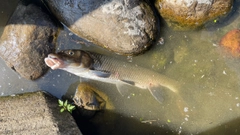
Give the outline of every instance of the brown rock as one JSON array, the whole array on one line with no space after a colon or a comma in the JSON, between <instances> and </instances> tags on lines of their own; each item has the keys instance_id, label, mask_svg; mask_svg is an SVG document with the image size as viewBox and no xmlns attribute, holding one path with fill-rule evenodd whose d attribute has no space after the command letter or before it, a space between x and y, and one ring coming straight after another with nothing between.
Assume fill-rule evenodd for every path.
<instances>
[{"instance_id":1,"label":"brown rock","mask_svg":"<svg viewBox=\"0 0 240 135\"><path fill-rule=\"evenodd\" d=\"M93 42L95 44L108 49L117 53L127 55L135 55L141 53L149 47L156 36L156 20L152 10L149 5L145 2L141 0L132 0L128 1L122 0L113 0L109 1L103 0L66 0L45 0L49 8L56 17L64 24L74 33L79 36Z\"/></svg>"},{"instance_id":2,"label":"brown rock","mask_svg":"<svg viewBox=\"0 0 240 135\"><path fill-rule=\"evenodd\" d=\"M74 102L78 107L83 108L89 110L104 110L102 109L113 110L114 108L114 107L112 103L106 94L95 88L89 84L84 82L83 82L78 85L75 93L73 98Z\"/></svg>"},{"instance_id":3,"label":"brown rock","mask_svg":"<svg viewBox=\"0 0 240 135\"><path fill-rule=\"evenodd\" d=\"M195 29L201 27L206 22L210 20L212 20L229 12L232 6L232 4L233 0L172 0L174 1L168 0L156 0L155 5L157 8L161 16L165 19L169 26L170 26L175 29L180 30Z\"/></svg>"},{"instance_id":4,"label":"brown rock","mask_svg":"<svg viewBox=\"0 0 240 135\"><path fill-rule=\"evenodd\" d=\"M223 36L220 42L220 46L221 45L225 48L234 56L239 57L240 55L240 29L235 29L228 32L228 33Z\"/></svg>"},{"instance_id":5,"label":"brown rock","mask_svg":"<svg viewBox=\"0 0 240 135\"><path fill-rule=\"evenodd\" d=\"M54 38L57 32L57 28L48 15L42 11L39 7L31 4L26 6L21 3L20 2L5 28L0 40L0 56L6 63L10 67L20 74L24 78L33 80L38 78L46 72L48 68L44 63L44 59L49 53L53 52L54 48L53 41L54 43Z\"/></svg>"}]
</instances>

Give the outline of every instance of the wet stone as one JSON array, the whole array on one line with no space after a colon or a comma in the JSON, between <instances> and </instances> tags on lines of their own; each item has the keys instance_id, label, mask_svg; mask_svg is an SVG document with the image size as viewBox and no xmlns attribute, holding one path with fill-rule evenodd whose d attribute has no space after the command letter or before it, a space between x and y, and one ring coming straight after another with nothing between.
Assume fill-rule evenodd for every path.
<instances>
[{"instance_id":1,"label":"wet stone","mask_svg":"<svg viewBox=\"0 0 240 135\"><path fill-rule=\"evenodd\" d=\"M223 16L229 12L232 6L233 0L172 0L174 1L168 0L155 0L155 5L158 10L160 14L168 24L170 26L174 29L177 30L183 30L196 29L202 27L205 23L218 17L219 17Z\"/></svg>"},{"instance_id":2,"label":"wet stone","mask_svg":"<svg viewBox=\"0 0 240 135\"><path fill-rule=\"evenodd\" d=\"M113 0L109 1L103 0L73 0L69 1L63 0L45 0L45 2L48 7L57 18L74 33L79 36L94 43L95 44L119 54L128 55L136 55L143 52L145 50L151 45L156 36L156 19L152 10L149 5L145 2L141 0L133 0L129 1L123 0Z\"/></svg>"},{"instance_id":3,"label":"wet stone","mask_svg":"<svg viewBox=\"0 0 240 135\"><path fill-rule=\"evenodd\" d=\"M13 69L20 74L24 78L33 80L38 78L46 72L48 68L44 63L44 59L49 53L53 52L54 48L54 40L57 32L57 28L53 22L50 18L46 13L42 11L42 9L32 4L24 5L20 2L14 12L5 28L0 40L0 56L6 63L9 67Z\"/></svg>"},{"instance_id":4,"label":"wet stone","mask_svg":"<svg viewBox=\"0 0 240 135\"><path fill-rule=\"evenodd\" d=\"M80 135L82 134L70 113L66 112L61 113L58 104L58 100L52 96L46 93L42 92L35 92L31 93L27 93L13 96L0 97L0 103L1 101L0 108L0 134L26 134L59 135L59 134L66 135Z\"/></svg>"},{"instance_id":5,"label":"wet stone","mask_svg":"<svg viewBox=\"0 0 240 135\"><path fill-rule=\"evenodd\" d=\"M83 108L87 110L93 110L95 111L107 109L109 110L114 109L114 107L111 102L107 96L107 95L88 84L86 83L80 83L77 88L75 94L73 98L74 102L78 107Z\"/></svg>"}]
</instances>

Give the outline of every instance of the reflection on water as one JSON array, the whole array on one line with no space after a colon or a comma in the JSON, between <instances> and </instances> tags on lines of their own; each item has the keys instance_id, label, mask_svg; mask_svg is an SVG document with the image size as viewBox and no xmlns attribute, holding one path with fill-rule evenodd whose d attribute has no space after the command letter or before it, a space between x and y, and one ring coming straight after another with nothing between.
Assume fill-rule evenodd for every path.
<instances>
[{"instance_id":1,"label":"reflection on water","mask_svg":"<svg viewBox=\"0 0 240 135\"><path fill-rule=\"evenodd\" d=\"M99 112L91 120L82 120L80 117L78 122L84 133L93 134L130 134L198 134L226 134L231 132L231 134L239 134L240 130L240 86L240 68L239 58L234 58L230 56L218 46L219 39L228 31L233 29L240 28L240 9L236 9L233 20L227 23L219 22L213 27L199 31L183 32L172 31L163 24L161 31L161 37L164 38L164 45L157 43L147 52L140 56L134 57L130 60L136 64L149 68L176 80L183 85L178 96L173 93L164 93L165 100L163 104L160 104L145 90L134 89L130 95L126 97L122 97L117 91L115 86L110 84L105 84L95 81L91 81L92 85L105 92L114 104L116 108L114 112ZM36 81L29 81L20 77L6 66L4 62L0 59L0 92L1 96L39 90L45 90L59 98L67 92L71 84L79 81L79 77L70 74L66 72L57 70L55 71L50 70L45 76ZM70 32L65 29L60 34L58 41L59 48L57 50L73 48L78 49L85 49L95 51L123 59L128 60L125 56L117 56L91 44L83 41L80 42L78 38ZM14 8L15 4L9 6L10 0L3 4L12 8L2 7L0 13L0 18L5 17L0 23L0 28L4 25L7 19ZM91 127L94 131L87 130L86 126ZM177 98L180 95L183 99Z\"/></svg>"}]
</instances>

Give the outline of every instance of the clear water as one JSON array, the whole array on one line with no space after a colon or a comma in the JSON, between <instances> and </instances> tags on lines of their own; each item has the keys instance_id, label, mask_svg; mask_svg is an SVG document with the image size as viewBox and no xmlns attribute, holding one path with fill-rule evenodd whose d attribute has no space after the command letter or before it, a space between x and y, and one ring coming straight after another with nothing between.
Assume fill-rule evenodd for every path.
<instances>
[{"instance_id":1,"label":"clear water","mask_svg":"<svg viewBox=\"0 0 240 135\"><path fill-rule=\"evenodd\" d=\"M89 80L91 84L107 94L113 103L116 109L112 111L105 111L96 113L96 115L90 119L79 119L80 126L83 133L88 134L171 134L181 134L185 135L195 134L208 135L216 134L220 135L231 134L240 135L240 65L239 58L234 58L225 51L218 45L219 41L224 34L230 30L240 28L240 2L236 1L233 13L225 19L212 24L203 30L182 32L173 31L162 22L160 35L164 40L164 44L157 43L148 51L144 54L130 59L124 56L118 56L80 39L70 32L65 29L61 32L58 41L59 48L57 50L74 48L75 49L83 49L90 50L119 58L150 69L165 75L181 83L178 96L174 93L166 93L164 102L160 104L153 98L147 90L135 89L128 97L123 97L119 94L114 85L106 84L99 82ZM7 67L4 62L0 58L0 95L3 96L39 90L45 90L59 98L66 93L72 95L80 78L60 70L51 70L44 76L36 81L31 81L23 79L16 73ZM16 4L16 0L11 0L0 3L0 18L4 18L0 20L0 33L1 33L9 17L15 8ZM93 130L90 131L85 127L89 127Z\"/></svg>"}]
</instances>

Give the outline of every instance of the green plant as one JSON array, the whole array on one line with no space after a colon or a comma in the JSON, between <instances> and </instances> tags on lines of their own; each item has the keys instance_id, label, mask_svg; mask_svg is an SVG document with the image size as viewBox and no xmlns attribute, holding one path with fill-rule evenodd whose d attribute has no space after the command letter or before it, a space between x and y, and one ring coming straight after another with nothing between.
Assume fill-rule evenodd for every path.
<instances>
[{"instance_id":1,"label":"green plant","mask_svg":"<svg viewBox=\"0 0 240 135\"><path fill-rule=\"evenodd\" d=\"M58 101L60 108L61 106L60 112L64 112L65 110L71 113L72 113L72 112L75 108L75 106L70 104L69 104L67 100L65 100L65 102L59 99Z\"/></svg>"}]
</instances>

